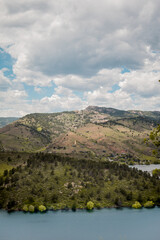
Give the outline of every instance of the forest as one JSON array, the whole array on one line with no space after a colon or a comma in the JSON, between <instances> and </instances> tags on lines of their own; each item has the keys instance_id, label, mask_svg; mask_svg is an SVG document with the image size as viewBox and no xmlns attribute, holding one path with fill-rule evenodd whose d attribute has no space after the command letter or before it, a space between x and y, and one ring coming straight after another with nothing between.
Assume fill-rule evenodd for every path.
<instances>
[{"instance_id":1,"label":"forest","mask_svg":"<svg viewBox=\"0 0 160 240\"><path fill-rule=\"evenodd\" d=\"M160 206L160 185L159 176L155 175L151 176L149 173L140 171L135 168L131 168L125 164L110 161L82 159L78 159L60 154L48 153L32 153L0 152L0 164L1 168L0 177L0 207L9 211L17 210L21 210L33 212L40 211L63 209L66 210L71 209L74 211L77 209L85 209L112 207L133 207L138 208L143 206L146 207Z\"/></svg>"}]
</instances>

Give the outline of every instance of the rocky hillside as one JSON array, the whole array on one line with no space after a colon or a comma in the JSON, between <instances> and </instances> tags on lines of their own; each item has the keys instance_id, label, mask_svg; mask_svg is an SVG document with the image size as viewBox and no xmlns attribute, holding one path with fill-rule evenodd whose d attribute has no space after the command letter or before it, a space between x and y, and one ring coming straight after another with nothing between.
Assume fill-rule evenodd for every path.
<instances>
[{"instance_id":1,"label":"rocky hillside","mask_svg":"<svg viewBox=\"0 0 160 240\"><path fill-rule=\"evenodd\" d=\"M85 110L68 112L44 114L38 113L26 115L26 116L0 129L0 147L1 151L37 152L41 151L48 152L52 152L68 154L73 156L77 156L95 158L117 158L122 160L127 159L139 161L139 159L144 160L152 160L151 156L153 147L152 145L146 145L144 142L144 138L148 138L150 132L160 121L160 112L154 111L155 112L135 111L124 111L111 108L98 107L94 106L88 106Z\"/></svg>"}]
</instances>

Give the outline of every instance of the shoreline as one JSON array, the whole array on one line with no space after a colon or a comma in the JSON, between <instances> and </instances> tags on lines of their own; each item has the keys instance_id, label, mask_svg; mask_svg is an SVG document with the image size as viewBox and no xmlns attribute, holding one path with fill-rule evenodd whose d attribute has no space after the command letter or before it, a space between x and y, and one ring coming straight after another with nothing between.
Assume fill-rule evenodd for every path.
<instances>
[{"instance_id":1,"label":"shoreline","mask_svg":"<svg viewBox=\"0 0 160 240\"><path fill-rule=\"evenodd\" d=\"M135 208L131 206L130 207L128 206L119 206L107 207L103 207L99 208L95 207L94 208L89 210L90 209L84 208L77 208L74 210L70 208L66 209L62 208L63 209L45 209L47 210L40 212L42 211L37 210L33 212L27 211L25 211L22 209L9 210L5 209L0 209L0 211L4 211L9 213L8 214L16 212L23 212L25 214L29 213L30 214L35 214L39 213L44 214L48 212L60 212L58 211L65 212L73 212L80 211L93 212L95 210L113 209L121 210L126 209L139 209L137 210L147 209L160 208L160 205L156 205L156 203L154 206L150 207L145 207L142 205L143 206L139 208Z\"/></svg>"}]
</instances>

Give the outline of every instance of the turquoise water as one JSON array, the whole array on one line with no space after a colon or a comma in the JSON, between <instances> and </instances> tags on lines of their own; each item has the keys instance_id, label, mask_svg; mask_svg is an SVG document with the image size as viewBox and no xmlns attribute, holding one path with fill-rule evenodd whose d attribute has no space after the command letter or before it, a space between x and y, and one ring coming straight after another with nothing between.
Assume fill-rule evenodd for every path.
<instances>
[{"instance_id":1,"label":"turquoise water","mask_svg":"<svg viewBox=\"0 0 160 240\"><path fill-rule=\"evenodd\" d=\"M38 214L26 214L22 212L17 212L9 214L5 211L0 211L0 240L160 240L160 208L148 209L142 209L140 210L123 208L122 210L112 209L95 210L92 212L83 211L71 212L72 211L64 212L60 211L54 212L48 212L44 214L36 213Z\"/></svg>"}]
</instances>

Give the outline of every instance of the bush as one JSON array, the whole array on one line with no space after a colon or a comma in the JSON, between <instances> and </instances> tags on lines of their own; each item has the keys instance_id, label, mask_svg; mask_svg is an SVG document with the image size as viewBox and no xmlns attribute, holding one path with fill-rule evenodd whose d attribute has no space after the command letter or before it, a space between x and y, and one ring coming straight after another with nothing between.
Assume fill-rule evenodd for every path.
<instances>
[{"instance_id":1,"label":"bush","mask_svg":"<svg viewBox=\"0 0 160 240\"><path fill-rule=\"evenodd\" d=\"M43 131L42 130L42 127L38 127L37 130L39 132Z\"/></svg>"},{"instance_id":2,"label":"bush","mask_svg":"<svg viewBox=\"0 0 160 240\"><path fill-rule=\"evenodd\" d=\"M28 206L26 205L23 206L23 211L26 212L28 212Z\"/></svg>"},{"instance_id":3,"label":"bush","mask_svg":"<svg viewBox=\"0 0 160 240\"><path fill-rule=\"evenodd\" d=\"M154 202L152 201L147 201L144 205L145 208L150 208L154 207Z\"/></svg>"},{"instance_id":4,"label":"bush","mask_svg":"<svg viewBox=\"0 0 160 240\"><path fill-rule=\"evenodd\" d=\"M29 205L29 209L28 207L29 212L33 213L35 211L35 207L33 205Z\"/></svg>"},{"instance_id":5,"label":"bush","mask_svg":"<svg viewBox=\"0 0 160 240\"><path fill-rule=\"evenodd\" d=\"M41 212L45 212L46 211L46 207L44 205L40 205L38 208L39 211Z\"/></svg>"},{"instance_id":6,"label":"bush","mask_svg":"<svg viewBox=\"0 0 160 240\"><path fill-rule=\"evenodd\" d=\"M138 209L142 208L142 206L137 200L132 206L132 208Z\"/></svg>"},{"instance_id":7,"label":"bush","mask_svg":"<svg viewBox=\"0 0 160 240\"><path fill-rule=\"evenodd\" d=\"M87 202L87 208L88 210L92 210L94 207L94 203L92 201L88 201L90 202Z\"/></svg>"}]
</instances>

